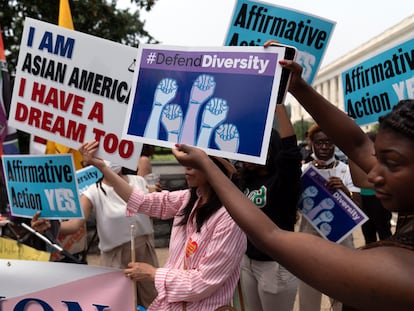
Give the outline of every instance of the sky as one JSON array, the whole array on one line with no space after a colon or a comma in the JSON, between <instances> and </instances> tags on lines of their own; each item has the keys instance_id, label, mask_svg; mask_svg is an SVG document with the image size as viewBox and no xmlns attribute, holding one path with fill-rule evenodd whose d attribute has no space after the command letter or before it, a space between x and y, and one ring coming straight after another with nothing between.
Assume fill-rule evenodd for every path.
<instances>
[{"instance_id":1,"label":"sky","mask_svg":"<svg viewBox=\"0 0 414 311\"><path fill-rule=\"evenodd\" d=\"M285 7L314 15L337 23L336 24L330 42L324 56L321 67L330 63L363 44L408 17L414 14L414 3L410 0L269 0L261 2ZM219 46L223 45L229 26L236 0L158 0L150 12L140 12L145 24L145 28L149 33L163 44L186 46ZM117 5L121 8L131 7L131 0L119 0Z\"/></svg>"}]
</instances>

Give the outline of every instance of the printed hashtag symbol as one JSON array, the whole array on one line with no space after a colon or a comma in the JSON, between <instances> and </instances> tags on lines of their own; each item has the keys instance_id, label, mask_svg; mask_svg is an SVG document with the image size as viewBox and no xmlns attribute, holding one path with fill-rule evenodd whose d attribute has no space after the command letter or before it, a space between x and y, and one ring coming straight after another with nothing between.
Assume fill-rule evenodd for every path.
<instances>
[{"instance_id":1,"label":"printed hashtag symbol","mask_svg":"<svg viewBox=\"0 0 414 311\"><path fill-rule=\"evenodd\" d=\"M155 61L156 57L156 53L154 52L150 53L147 57L147 64L151 64Z\"/></svg>"}]
</instances>

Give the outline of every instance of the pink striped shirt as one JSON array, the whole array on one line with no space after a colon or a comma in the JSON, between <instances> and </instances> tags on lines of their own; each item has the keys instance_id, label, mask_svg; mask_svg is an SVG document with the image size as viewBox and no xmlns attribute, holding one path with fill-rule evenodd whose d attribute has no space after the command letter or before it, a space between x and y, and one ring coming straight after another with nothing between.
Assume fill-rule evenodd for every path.
<instances>
[{"instance_id":1,"label":"pink striped shirt","mask_svg":"<svg viewBox=\"0 0 414 311\"><path fill-rule=\"evenodd\" d=\"M190 221L184 226L176 226L182 217L175 217L171 233L168 258L164 267L157 269L154 283L159 294L147 310L151 311L181 311L183 307L183 301L187 302L187 311L209 311L230 303L232 297L239 278L241 261L246 249L246 236L223 207L214 214L203 224L201 231L197 233L195 219L190 216ZM133 215L138 212L162 219L168 219L173 217L185 207L190 197L190 190L182 190L171 192L165 191L146 194L135 188L127 204L127 216ZM184 270L184 258L186 267Z\"/></svg>"}]
</instances>

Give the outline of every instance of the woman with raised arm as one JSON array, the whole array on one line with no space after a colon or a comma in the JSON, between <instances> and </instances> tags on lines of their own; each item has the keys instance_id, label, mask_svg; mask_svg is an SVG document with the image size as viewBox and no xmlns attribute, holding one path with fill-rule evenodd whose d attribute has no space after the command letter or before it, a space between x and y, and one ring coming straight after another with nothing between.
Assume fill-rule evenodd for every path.
<instances>
[{"instance_id":1,"label":"woman with raised arm","mask_svg":"<svg viewBox=\"0 0 414 311\"><path fill-rule=\"evenodd\" d=\"M185 167L185 176L189 189L173 191L165 191L146 193L137 188L130 185L122 178L105 165L104 161L93 156L98 148L98 142L90 142L83 145L80 149L84 161L97 167L119 196L127 203L126 216L131 216L137 213L141 213L160 219L173 219L168 257L164 267L160 268L141 262L131 262L124 271L125 275L133 280L145 280L152 281L155 285L158 295L148 308L149 311L192 310L213 310L231 303L234 291L239 279L241 262L243 255L246 250L246 236L230 216L213 189L207 181L204 173L189 166ZM226 175L228 180L232 183L230 178L236 171L233 165L227 160L216 157L211 157Z\"/></svg>"},{"instance_id":2,"label":"woman with raised arm","mask_svg":"<svg viewBox=\"0 0 414 311\"><path fill-rule=\"evenodd\" d=\"M204 172L209 183L214 189L233 218L245 232L251 241L298 277L323 293L359 310L412 310L414 306L414 215L414 193L411 188L414 183L414 100L401 101L390 113L380 119L380 126L375 145L347 115L328 102L301 78L302 67L294 62L282 60L281 65L292 71L292 77L289 90L324 129L345 154L366 171L377 195L388 210L397 211L406 217L391 238L360 250L351 249L309 234L285 231L281 229L265 215L225 177L204 152L199 149L185 145L177 145L173 152L179 162L196 168Z\"/></svg>"}]
</instances>

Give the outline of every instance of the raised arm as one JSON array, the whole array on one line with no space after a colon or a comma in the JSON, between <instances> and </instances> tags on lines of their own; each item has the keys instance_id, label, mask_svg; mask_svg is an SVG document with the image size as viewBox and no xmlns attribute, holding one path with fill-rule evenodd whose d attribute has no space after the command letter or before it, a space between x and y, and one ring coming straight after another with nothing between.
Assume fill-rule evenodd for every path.
<instances>
[{"instance_id":1,"label":"raised arm","mask_svg":"<svg viewBox=\"0 0 414 311\"><path fill-rule=\"evenodd\" d=\"M354 185L361 188L365 188L372 189L374 185L370 182L369 182L367 173L361 169L358 165L351 160L350 159L348 164L349 166L352 179Z\"/></svg>"},{"instance_id":2,"label":"raised arm","mask_svg":"<svg viewBox=\"0 0 414 311\"><path fill-rule=\"evenodd\" d=\"M368 172L375 163L374 152L374 144L368 137L350 117L327 100L317 92L307 83L301 77L302 69L299 64L288 60L281 60L280 64L291 71L292 75L289 87L289 91L310 114L323 129L323 130L346 155L365 171Z\"/></svg>"},{"instance_id":3,"label":"raised arm","mask_svg":"<svg viewBox=\"0 0 414 311\"><path fill-rule=\"evenodd\" d=\"M277 105L275 111L279 126L279 133L281 137L282 138L291 136L295 135L294 127L293 126L291 122L285 106L283 105Z\"/></svg>"},{"instance_id":4,"label":"raised arm","mask_svg":"<svg viewBox=\"0 0 414 311\"><path fill-rule=\"evenodd\" d=\"M145 177L144 176L151 173L152 171L152 166L150 158L147 156L140 156L138 163L138 167L137 174L139 176Z\"/></svg>"},{"instance_id":5,"label":"raised arm","mask_svg":"<svg viewBox=\"0 0 414 311\"><path fill-rule=\"evenodd\" d=\"M248 236L250 240L301 279L322 292L347 304L365 310L373 310L408 309L414 304L414 281L407 273L407 269L414 273L411 262L411 251L397 248L383 247L362 251L347 248L337 244L312 235L281 230L244 195L219 169L202 150L185 145L179 145L172 151L182 165L200 169L206 174L208 181L220 198L223 204L236 222ZM392 304L399 304L398 308ZM388 287L391 282L393 287Z\"/></svg>"},{"instance_id":6,"label":"raised arm","mask_svg":"<svg viewBox=\"0 0 414 311\"><path fill-rule=\"evenodd\" d=\"M99 169L102 173L107 182L112 185L116 193L126 202L127 202L134 188L128 184L128 182L121 177L110 169L101 158L95 157L94 155L98 149L100 142L94 141L83 144L79 149L83 158L83 162L93 165Z\"/></svg>"}]
</instances>

